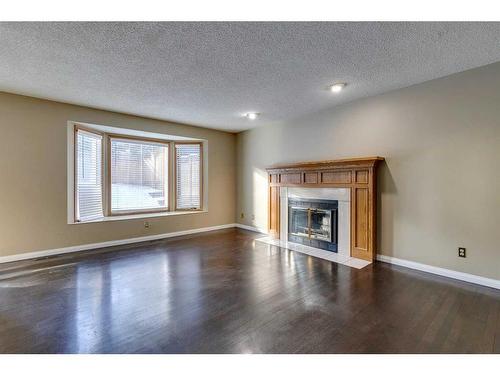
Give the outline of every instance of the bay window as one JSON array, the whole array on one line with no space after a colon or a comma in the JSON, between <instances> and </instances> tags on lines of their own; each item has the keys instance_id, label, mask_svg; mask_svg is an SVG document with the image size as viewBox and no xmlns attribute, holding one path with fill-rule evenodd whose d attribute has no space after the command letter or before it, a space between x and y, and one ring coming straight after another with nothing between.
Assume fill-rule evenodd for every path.
<instances>
[{"instance_id":1,"label":"bay window","mask_svg":"<svg viewBox=\"0 0 500 375\"><path fill-rule=\"evenodd\" d=\"M198 211L203 209L203 143L199 141L187 141L150 138L97 131L80 126L74 126L74 222L80 222L102 220L123 215L137 215L191 210Z\"/></svg>"}]
</instances>

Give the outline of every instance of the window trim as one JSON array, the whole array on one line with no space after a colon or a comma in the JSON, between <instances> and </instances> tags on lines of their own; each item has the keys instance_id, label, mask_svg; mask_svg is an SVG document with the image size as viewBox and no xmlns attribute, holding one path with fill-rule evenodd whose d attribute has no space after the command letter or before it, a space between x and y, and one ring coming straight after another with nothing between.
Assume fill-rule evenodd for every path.
<instances>
[{"instance_id":1,"label":"window trim","mask_svg":"<svg viewBox=\"0 0 500 375\"><path fill-rule=\"evenodd\" d=\"M107 172L105 176L106 181L105 185L106 195L106 216L118 216L153 213L158 213L169 212L171 206L170 197L171 193L170 190L170 183L171 167L170 152L171 142L164 140L158 140L149 138L129 136L126 135L106 133L105 135L106 139L106 158ZM167 173L168 173L166 182L167 192L167 196L165 197L168 207L156 209L144 209L124 210L120 210L120 212L113 212L111 202L112 202L111 159L111 143L113 139L121 139L133 141L144 144L151 143L166 145L168 157L167 164Z\"/></svg>"},{"instance_id":2,"label":"window trim","mask_svg":"<svg viewBox=\"0 0 500 375\"><path fill-rule=\"evenodd\" d=\"M174 176L173 174L174 189L173 193L174 199L174 211L182 212L187 211L203 211L204 207L203 182L204 171L203 169L204 165L203 154L204 156L203 147L203 142L197 141L175 141L174 144L174 157L173 162ZM200 178L200 190L199 194L200 200L200 204L198 208L178 208L177 205L177 150L176 145L182 145L187 143L188 145L197 144L200 146L200 172L199 170Z\"/></svg>"},{"instance_id":3,"label":"window trim","mask_svg":"<svg viewBox=\"0 0 500 375\"><path fill-rule=\"evenodd\" d=\"M73 133L73 203L73 218L74 222L79 223L85 222L78 218L79 205L78 204L78 135L78 131L81 131L97 135L101 137L101 188L102 200L103 216L106 216L104 201L105 191L105 186L106 184L104 180L105 172L104 166L105 162L105 149L104 145L105 141L105 134L96 130L87 128L75 123Z\"/></svg>"}]
</instances>

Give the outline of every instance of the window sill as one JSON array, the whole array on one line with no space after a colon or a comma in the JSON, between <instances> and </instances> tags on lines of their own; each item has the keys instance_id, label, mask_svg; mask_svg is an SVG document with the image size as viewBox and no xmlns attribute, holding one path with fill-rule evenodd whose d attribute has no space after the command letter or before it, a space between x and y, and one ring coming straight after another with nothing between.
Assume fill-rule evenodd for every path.
<instances>
[{"instance_id":1,"label":"window sill","mask_svg":"<svg viewBox=\"0 0 500 375\"><path fill-rule=\"evenodd\" d=\"M113 216L108 216L98 219L91 220L79 222L70 222L67 224L85 224L102 222L115 221L134 220L159 217L174 216L184 215L197 214L207 213L208 210L192 210L187 211L176 211L162 212L152 213L136 214Z\"/></svg>"}]
</instances>

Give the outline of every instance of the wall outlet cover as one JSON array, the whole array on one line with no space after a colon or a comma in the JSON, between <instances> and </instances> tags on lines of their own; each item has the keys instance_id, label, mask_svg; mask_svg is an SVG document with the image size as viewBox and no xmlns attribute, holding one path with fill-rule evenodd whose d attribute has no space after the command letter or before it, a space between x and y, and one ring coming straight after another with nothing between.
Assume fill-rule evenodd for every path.
<instances>
[{"instance_id":1,"label":"wall outlet cover","mask_svg":"<svg viewBox=\"0 0 500 375\"><path fill-rule=\"evenodd\" d=\"M458 255L459 257L466 258L466 248L462 247L459 247L458 250Z\"/></svg>"}]
</instances>

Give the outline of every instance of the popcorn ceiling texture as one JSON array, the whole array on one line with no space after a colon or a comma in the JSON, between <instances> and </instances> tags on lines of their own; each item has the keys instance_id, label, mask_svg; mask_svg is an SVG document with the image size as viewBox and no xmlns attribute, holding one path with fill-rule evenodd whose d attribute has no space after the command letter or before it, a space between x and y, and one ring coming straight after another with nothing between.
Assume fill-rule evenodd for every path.
<instances>
[{"instance_id":1,"label":"popcorn ceiling texture","mask_svg":"<svg viewBox=\"0 0 500 375\"><path fill-rule=\"evenodd\" d=\"M0 90L98 108L236 132L260 125L285 121L359 98L374 95L495 62L500 60L500 23L274 23L106 23L5 23L0 23ZM344 80L350 84L341 95L334 95L327 90L328 84ZM252 122L240 116L247 111L262 112L260 120Z\"/></svg>"}]
</instances>

